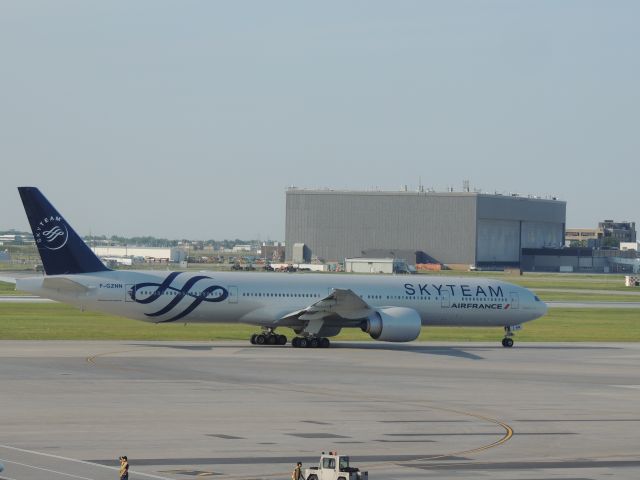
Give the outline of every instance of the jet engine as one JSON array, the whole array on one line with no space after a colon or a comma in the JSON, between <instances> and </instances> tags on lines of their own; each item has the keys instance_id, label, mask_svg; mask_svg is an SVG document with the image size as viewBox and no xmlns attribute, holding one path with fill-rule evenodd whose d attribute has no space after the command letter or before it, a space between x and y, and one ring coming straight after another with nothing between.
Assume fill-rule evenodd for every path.
<instances>
[{"instance_id":1,"label":"jet engine","mask_svg":"<svg viewBox=\"0 0 640 480\"><path fill-rule=\"evenodd\" d=\"M416 339L419 335L421 331L421 319L417 311L410 308L400 307L386 307L377 309L362 325L362 330L370 334L373 339L381 341L396 342L408 342Z\"/></svg>"}]
</instances>

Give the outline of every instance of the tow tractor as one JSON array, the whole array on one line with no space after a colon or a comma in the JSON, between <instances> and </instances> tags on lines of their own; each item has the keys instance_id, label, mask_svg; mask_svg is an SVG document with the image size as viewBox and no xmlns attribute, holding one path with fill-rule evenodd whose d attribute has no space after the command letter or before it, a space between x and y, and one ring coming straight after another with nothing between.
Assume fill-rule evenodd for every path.
<instances>
[{"instance_id":1,"label":"tow tractor","mask_svg":"<svg viewBox=\"0 0 640 480\"><path fill-rule=\"evenodd\" d=\"M324 451L320 458L319 466L305 469L305 476L306 480L368 480L368 472L361 471L357 468L350 466L349 457L342 455L338 455L337 452L329 452L328 456Z\"/></svg>"}]
</instances>

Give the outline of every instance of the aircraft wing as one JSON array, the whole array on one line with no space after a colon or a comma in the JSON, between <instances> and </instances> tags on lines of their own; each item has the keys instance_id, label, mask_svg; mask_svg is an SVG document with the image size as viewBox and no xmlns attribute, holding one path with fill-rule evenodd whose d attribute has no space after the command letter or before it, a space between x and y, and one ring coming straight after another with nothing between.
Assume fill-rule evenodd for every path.
<instances>
[{"instance_id":1,"label":"aircraft wing","mask_svg":"<svg viewBox=\"0 0 640 480\"><path fill-rule=\"evenodd\" d=\"M349 289L334 289L329 295L301 310L287 314L280 319L279 324L284 325L300 324L305 325L311 322L317 323L318 322L323 323L328 320L335 326L343 325L344 326L353 325L355 321L361 320L368 317L375 310L369 305L359 296Z\"/></svg>"}]
</instances>

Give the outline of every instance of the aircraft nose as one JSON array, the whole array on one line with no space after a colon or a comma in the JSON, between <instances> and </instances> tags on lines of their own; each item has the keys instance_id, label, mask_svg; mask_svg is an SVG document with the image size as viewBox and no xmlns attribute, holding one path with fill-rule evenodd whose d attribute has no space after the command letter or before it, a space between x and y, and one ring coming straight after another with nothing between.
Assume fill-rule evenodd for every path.
<instances>
[{"instance_id":1,"label":"aircraft nose","mask_svg":"<svg viewBox=\"0 0 640 480\"><path fill-rule=\"evenodd\" d=\"M544 316L546 314L548 310L548 305L543 301L541 300L537 303L539 303L538 308L539 314L540 316Z\"/></svg>"},{"instance_id":2,"label":"aircraft nose","mask_svg":"<svg viewBox=\"0 0 640 480\"><path fill-rule=\"evenodd\" d=\"M545 315L546 314L549 306L536 295L532 294L533 296L532 309L534 313L535 311L536 317L534 318L538 318Z\"/></svg>"}]
</instances>

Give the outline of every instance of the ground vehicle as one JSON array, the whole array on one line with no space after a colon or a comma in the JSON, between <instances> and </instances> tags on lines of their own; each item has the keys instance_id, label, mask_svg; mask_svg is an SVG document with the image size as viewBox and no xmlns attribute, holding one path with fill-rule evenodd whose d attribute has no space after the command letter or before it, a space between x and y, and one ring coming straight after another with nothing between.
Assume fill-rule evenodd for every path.
<instances>
[{"instance_id":1,"label":"ground vehicle","mask_svg":"<svg viewBox=\"0 0 640 480\"><path fill-rule=\"evenodd\" d=\"M368 471L361 472L358 468L352 467L350 465L348 456L338 455L337 452L330 452L326 454L323 452L319 462L319 466L305 469L305 478L308 480L368 480Z\"/></svg>"}]
</instances>

